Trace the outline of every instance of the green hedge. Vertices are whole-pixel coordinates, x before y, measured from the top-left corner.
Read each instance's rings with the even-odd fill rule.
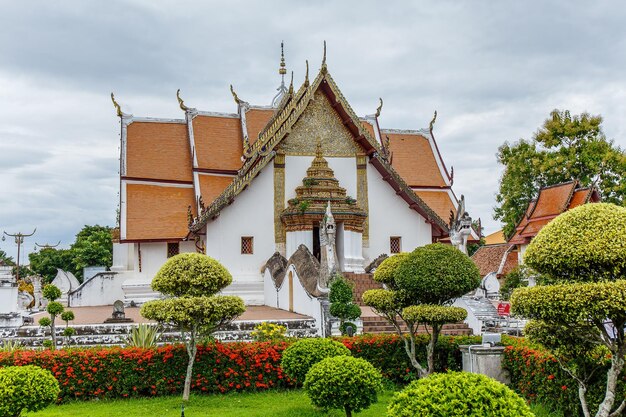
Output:
[[[188,358],[184,345],[169,345],[153,349],[131,348],[78,348],[57,350],[0,352],[0,367],[19,365],[36,365],[49,370],[59,380],[61,392],[59,397],[61,401],[76,399],[119,398],[168,395],[182,392]],[[192,381],[192,392],[221,393],[232,391],[248,391],[290,387],[294,385],[280,368],[281,354],[293,341],[276,342],[228,343],[217,343],[199,346]],[[383,376],[394,382],[403,383],[413,380],[415,375],[404,350],[404,344],[397,335],[367,335],[349,338],[336,338],[351,350],[353,356],[367,360],[380,370]],[[436,369],[441,370],[461,370],[461,356],[457,345],[481,343],[479,337],[443,337],[439,339]],[[418,359],[425,362],[425,352],[426,336],[419,336],[418,341]]]
[[[530,402],[536,402],[550,405],[553,410],[569,416],[582,416],[578,393],[578,387],[576,381],[561,369],[556,359],[545,350],[523,339],[506,338],[507,345],[502,363],[504,368],[509,371],[511,378],[511,387]],[[610,365],[608,357],[590,357],[586,362],[590,370],[599,365],[588,384],[587,400],[591,409],[596,409],[604,396],[605,387],[606,371]],[[622,375],[622,380],[618,387],[618,399],[624,398],[626,375]]]

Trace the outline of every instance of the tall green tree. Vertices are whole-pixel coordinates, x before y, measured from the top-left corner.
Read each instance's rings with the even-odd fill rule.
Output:
[[[504,166],[505,170],[500,182],[500,189],[497,196],[494,217],[504,222],[504,232],[507,237],[511,235],[530,201],[537,196],[538,190],[543,187],[577,179],[585,186],[596,184],[604,201],[620,205],[626,204],[626,183],[623,179],[626,175],[626,152],[606,137],[601,128],[602,117],[583,113],[579,115],[571,115],[569,111],[554,110],[530,141],[522,139],[512,144],[507,142],[499,148],[497,155],[498,162]]]
[[[15,263],[12,256],[8,256],[6,252],[2,250],[0,250],[0,262],[1,262],[8,266],[13,266]]]
[[[96,225],[94,226],[85,226],[76,236],[76,240],[71,249],[73,257],[73,262],[75,270],[74,274],[82,280],[84,267],[93,266],[104,266],[108,268],[112,265],[112,243],[111,228],[107,226],[102,226]]]
[[[35,273],[44,277],[46,283],[51,283],[57,275],[57,269],[60,269],[74,273],[75,271],[73,260],[73,255],[72,251],[68,249],[42,248],[40,251],[31,253],[29,254],[30,268]]]

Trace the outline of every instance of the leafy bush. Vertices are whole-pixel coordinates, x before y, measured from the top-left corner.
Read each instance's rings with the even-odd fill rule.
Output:
[[[23,347],[20,341],[17,340],[7,339],[0,344],[0,352],[12,352],[17,351],[23,349]]]
[[[604,279],[626,279],[626,224],[626,208],[604,203],[583,205],[563,213],[546,225],[533,240],[524,255],[524,262],[535,270],[554,279],[565,279],[569,281],[596,281]]]
[[[61,317],[62,320],[66,322],[67,325],[69,323],[67,322],[74,320],[75,318],[74,312],[70,310],[69,310],[62,312]]]
[[[62,294],[59,288],[53,285],[49,284],[49,285],[44,286],[42,291],[43,297],[50,301],[53,301],[61,297]]]
[[[387,416],[392,417],[432,416],[459,417],[535,417],[523,399],[505,385],[484,375],[461,372],[450,372],[430,375],[426,378],[413,382],[402,391],[396,394],[389,405]]]
[[[302,339],[289,346],[283,354],[281,365],[285,373],[292,379],[301,385],[304,381],[305,377],[311,366],[328,357],[341,356],[347,356],[351,355],[351,351],[341,343],[330,339],[323,338]]]
[[[528,286],[529,268],[524,265],[521,265],[516,267],[507,274],[506,274],[504,278],[504,282],[500,289],[500,295],[502,299],[506,301],[509,300],[512,293],[515,289]]]
[[[168,259],[157,273],[152,282],[152,288],[157,291],[176,297],[185,296],[199,296],[212,295],[217,293],[222,289],[232,283],[232,276],[226,268],[216,260],[205,255],[194,253],[185,253],[174,256]]]
[[[358,412],[367,408],[372,404],[377,402],[377,394],[382,388],[382,378],[380,372],[364,359],[347,356],[327,357],[312,366],[306,375],[304,387],[314,405],[325,410],[334,409],[344,409],[347,417],[351,416],[353,412]]]
[[[286,336],[287,328],[284,326],[266,322],[257,325],[251,334],[255,341],[276,341],[284,339]]]
[[[13,366],[0,368],[0,417],[19,417],[23,410],[34,412],[45,408],[57,399],[60,391],[58,382],[50,372],[39,367],[30,365],[32,366]]]
[[[157,346],[157,343],[161,335],[159,331],[157,326],[146,324],[140,324],[136,327],[133,327],[130,332],[126,340],[125,346],[129,347],[146,348],[152,348]]]
[[[353,302],[353,290],[351,284],[342,276],[338,274],[333,280],[330,286],[329,299],[330,303],[330,313],[341,321],[339,327],[342,334],[345,334],[346,324],[348,320],[355,320],[359,318],[361,314],[361,310],[359,306]],[[350,322],[355,330],[356,330],[356,326]]]

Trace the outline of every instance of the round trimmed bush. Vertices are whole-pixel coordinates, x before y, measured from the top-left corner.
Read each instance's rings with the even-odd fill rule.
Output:
[[[15,417],[20,416],[22,411],[25,410],[32,412],[44,409],[56,400],[60,392],[59,384],[52,374],[52,373],[37,366],[30,365],[26,366],[15,366],[0,368],[0,417]]]
[[[432,375],[428,377],[411,383],[402,391],[394,395],[388,407],[387,417],[407,417],[420,416],[443,417],[535,417],[524,400],[507,386],[493,379],[483,375],[463,372],[450,372]]]
[[[327,338],[312,338],[300,340],[288,347],[283,353],[281,361],[281,366],[283,370],[288,376],[299,384],[303,383],[310,368],[315,364],[326,358],[338,356],[351,356],[350,350],[341,343]]]
[[[367,408],[378,400],[377,393],[382,390],[382,376],[376,368],[364,359],[347,356],[337,356],[324,359],[311,367],[306,376],[304,387],[313,404],[325,410],[332,409],[344,409],[347,417],[351,416],[353,412],[358,412]]]
[[[53,301],[61,297],[62,294],[59,288],[54,285],[50,284],[43,286],[42,294],[44,298],[50,301]]]
[[[152,282],[153,289],[167,295],[179,297],[184,295],[187,296],[208,296],[213,295],[232,283],[232,276],[228,270],[218,261],[208,256],[196,253],[184,253],[172,257],[166,261],[157,273]]]
[[[395,277],[398,266],[409,254],[408,252],[403,252],[392,256],[385,259],[376,269],[374,273],[373,279],[377,281],[391,286],[395,286]]]
[[[524,255],[524,262],[537,271],[557,280],[578,281],[597,281],[605,279],[626,279],[626,208],[606,203],[595,203],[583,205],[563,213],[543,227],[529,245]]]
[[[452,246],[439,243],[419,247],[399,262],[396,269],[395,282],[398,288],[406,293],[409,304],[441,304],[449,300],[463,295],[479,286],[481,279],[478,268],[468,256]]]

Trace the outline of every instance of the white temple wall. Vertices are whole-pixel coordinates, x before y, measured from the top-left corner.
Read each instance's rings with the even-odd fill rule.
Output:
[[[131,270],[134,265],[134,248],[135,244],[129,243],[113,243],[113,260],[111,270],[118,271],[127,270]]]
[[[403,252],[411,251],[417,247],[432,243],[432,236],[431,225],[425,222],[425,218],[413,210],[409,206],[382,177],[373,165],[367,164],[367,171],[369,206],[369,248],[364,248],[365,265],[381,254],[390,254],[390,237],[394,236],[401,237],[401,248]]]
[[[225,207],[216,219],[207,223],[206,232],[206,254],[220,261],[233,275],[233,284],[224,290],[224,294],[233,294],[241,296],[247,304],[263,304],[263,277],[260,269],[275,251],[274,232],[274,198],[273,169],[270,163],[259,175],[247,189],[237,196],[236,200],[232,205]],[[241,254],[241,237],[253,237],[253,254]]]

